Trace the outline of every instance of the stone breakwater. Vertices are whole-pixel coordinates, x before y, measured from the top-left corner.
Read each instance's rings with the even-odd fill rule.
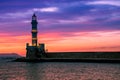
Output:
[[[13,61],[24,62],[106,62],[113,63],[111,62],[116,63],[120,63],[120,52],[50,52],[45,54],[47,55],[44,57],[44,56],[40,58],[29,59],[27,58],[18,58],[15,60]]]

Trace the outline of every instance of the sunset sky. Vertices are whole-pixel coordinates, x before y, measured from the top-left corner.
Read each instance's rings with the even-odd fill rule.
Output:
[[[39,31],[38,35],[39,43],[45,43],[46,49],[51,52],[56,51],[54,52],[61,51],[112,51],[120,51],[120,0],[0,0],[0,53],[17,53],[21,55],[25,55],[26,53],[26,43],[30,43],[31,45],[31,16],[35,13],[37,17],[38,21],[38,31]]]

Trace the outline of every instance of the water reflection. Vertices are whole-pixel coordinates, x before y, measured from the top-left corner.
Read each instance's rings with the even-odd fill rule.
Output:
[[[0,66],[0,80],[119,80],[120,78],[120,64],[105,64],[89,63],[46,63],[48,62],[44,63],[14,63],[10,62],[8,63],[1,63]]]
[[[91,63],[93,64],[89,63],[45,63],[39,64],[39,63],[37,64],[29,64],[29,68],[27,68],[29,75],[26,76],[29,77],[25,80],[119,80],[120,76],[120,67],[119,65],[109,64],[99,64]]]
[[[26,64],[26,80],[43,80],[41,79],[42,75],[39,75],[40,73],[38,64],[32,63],[30,64]]]

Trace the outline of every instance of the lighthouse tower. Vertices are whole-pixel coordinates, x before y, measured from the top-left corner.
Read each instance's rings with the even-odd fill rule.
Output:
[[[37,40],[38,42],[37,35],[38,31],[37,28],[37,24],[38,24],[37,20],[37,16],[34,14],[33,14],[31,23],[32,27],[31,34],[32,32],[32,45],[30,46],[28,42],[26,45],[26,58],[30,59],[34,59],[38,58],[45,57],[45,48],[44,43],[40,43],[38,46]]]
[[[38,24],[36,15],[34,13],[32,17],[32,23],[31,21],[32,27],[32,32],[31,30],[32,34],[32,46],[37,46],[37,24]]]

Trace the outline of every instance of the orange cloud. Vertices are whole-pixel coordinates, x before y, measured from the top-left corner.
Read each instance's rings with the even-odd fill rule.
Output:
[[[37,42],[41,43],[45,43],[46,47],[47,50],[51,52],[56,51],[65,51],[63,52],[68,51],[119,51],[120,47],[120,31],[98,31],[94,32],[85,32],[73,33],[69,34],[68,32],[69,36],[60,35],[64,33],[53,33],[39,34],[38,37],[39,41]],[[0,40],[0,52],[3,53],[11,53],[11,52],[15,53],[19,53],[20,55],[24,55],[25,57],[26,51],[26,43],[31,43],[31,35],[11,36],[13,35],[5,34],[0,34],[1,39]]]
[[[59,34],[58,33],[54,33],[52,36],[51,34],[46,34],[46,36],[44,37],[42,36],[41,42],[45,42],[46,44],[46,48],[50,51],[119,51],[120,41],[119,43],[120,37],[120,31],[100,31],[96,32],[81,32],[72,34],[72,36],[65,37],[67,36],[54,35],[55,34]],[[118,47],[115,47],[116,46]]]

